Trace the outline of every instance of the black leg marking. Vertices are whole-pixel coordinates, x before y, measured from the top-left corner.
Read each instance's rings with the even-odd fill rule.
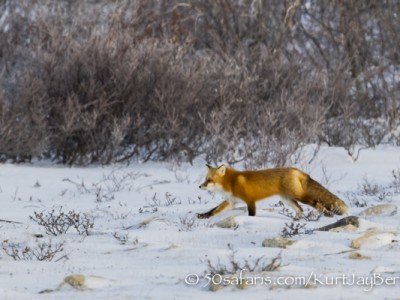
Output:
[[[250,216],[255,216],[256,214],[256,207],[255,203],[250,203],[252,204],[247,204],[248,208],[249,217]]]

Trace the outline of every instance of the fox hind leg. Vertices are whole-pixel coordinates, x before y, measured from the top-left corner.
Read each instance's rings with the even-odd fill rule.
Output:
[[[318,201],[315,201],[313,205],[312,205],[320,214],[324,214],[324,216],[331,217],[333,217],[334,213],[331,211],[327,209]]]
[[[295,210],[296,214],[294,218],[294,220],[298,220],[302,218],[303,216],[303,210],[299,204],[294,200],[290,198],[282,198],[283,202],[291,207]]]
[[[309,197],[304,197],[302,200],[302,202],[306,204],[311,206],[317,210],[319,214],[322,214],[328,217],[332,217],[334,214],[331,210],[327,209],[327,207],[322,204],[319,200],[314,200]]]

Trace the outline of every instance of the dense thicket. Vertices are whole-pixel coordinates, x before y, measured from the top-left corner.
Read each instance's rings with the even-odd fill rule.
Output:
[[[355,144],[370,147],[382,142],[400,143],[399,131],[400,27],[400,2],[396,1],[218,0],[138,0],[134,1],[90,0],[0,0],[0,160],[28,161],[34,158],[47,158],[70,164],[107,163],[135,158],[142,160],[191,160],[200,154],[210,161],[243,161],[255,165],[282,165],[305,144],[312,143],[343,146],[352,156]]]

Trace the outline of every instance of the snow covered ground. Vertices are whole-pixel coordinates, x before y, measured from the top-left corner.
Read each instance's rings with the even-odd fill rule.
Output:
[[[154,163],[73,168],[40,162],[22,165],[0,164],[0,196],[2,207],[0,211],[0,278],[0,299],[135,299],[242,299],[246,297],[259,299],[398,299],[400,288],[400,222],[399,213],[384,212],[375,216],[360,217],[360,226],[355,231],[329,232],[316,231],[304,235],[305,230],[317,228],[337,221],[341,217],[322,217],[316,221],[301,220],[293,223],[302,225],[301,234],[289,238],[298,241],[285,249],[261,246],[264,239],[279,237],[283,229],[294,221],[284,213],[277,197],[258,203],[257,217],[249,217],[244,210],[231,211],[207,220],[197,220],[194,213],[207,211],[221,202],[223,196],[211,194],[198,188],[206,173],[204,161],[198,160],[193,166],[189,164]],[[311,156],[305,156],[297,166],[325,185],[348,204],[352,215],[357,215],[366,208],[387,203],[400,206],[400,179],[392,174],[400,175],[400,148],[382,146],[376,149],[363,150],[355,163],[342,148],[322,148],[310,165]],[[229,266],[229,258],[233,248],[237,264],[244,264],[246,259],[250,266],[262,256],[261,264],[267,264],[280,255],[280,266],[274,272],[250,272],[244,269],[240,275],[248,283],[246,289],[239,288],[231,282],[217,291],[210,291],[207,260],[216,268],[219,264]],[[53,236],[46,233],[45,228],[30,218],[41,212],[47,216],[54,209],[54,215],[73,210],[94,223],[88,237],[71,227],[65,234]],[[57,244],[63,243],[63,251],[56,253],[50,262],[27,257],[42,244],[51,243],[53,252]],[[372,228],[379,234],[356,250],[351,247],[352,241]],[[66,277],[75,274],[83,275],[81,285],[73,287],[67,283],[60,285]],[[231,228],[219,228],[215,223],[234,215],[235,226]],[[28,259],[14,260],[6,251],[24,257],[24,253]],[[218,274],[211,278],[218,283],[224,274]],[[366,259],[350,259],[354,253]],[[304,287],[304,280],[309,281],[308,287]],[[21,223],[7,223],[3,220],[7,220]]]

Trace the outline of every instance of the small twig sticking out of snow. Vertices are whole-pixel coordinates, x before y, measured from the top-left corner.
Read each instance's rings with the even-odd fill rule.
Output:
[[[19,224],[24,224],[21,222],[14,221],[8,220],[0,219],[0,222],[8,223]]]

